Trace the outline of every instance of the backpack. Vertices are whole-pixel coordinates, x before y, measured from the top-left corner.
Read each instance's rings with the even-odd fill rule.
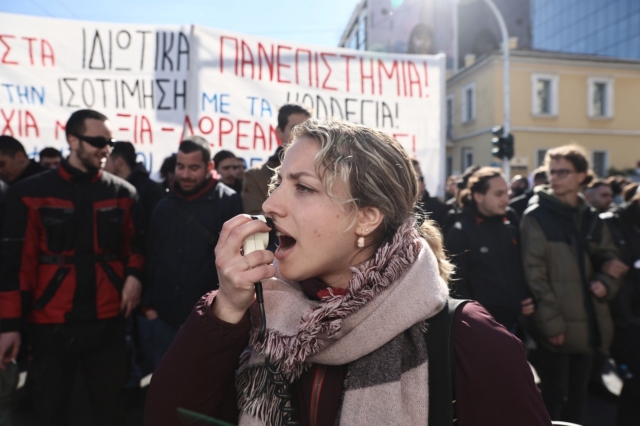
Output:
[[[426,340],[429,359],[429,426],[450,426],[457,423],[457,415],[455,391],[455,370],[456,360],[452,326],[456,311],[470,301],[457,299],[449,298],[444,308],[437,314],[426,321],[427,327]]]

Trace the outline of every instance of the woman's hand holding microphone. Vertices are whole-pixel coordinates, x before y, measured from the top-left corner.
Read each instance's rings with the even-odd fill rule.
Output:
[[[274,254],[267,250],[256,250],[244,256],[240,253],[245,240],[254,234],[261,232],[270,232],[270,227],[260,220],[253,220],[249,215],[239,215],[226,222],[223,227],[215,251],[219,285],[218,293],[212,306],[214,315],[226,322],[235,324],[241,321],[245,313],[255,299],[255,292],[254,283],[275,276],[276,270],[272,264],[274,260]]]

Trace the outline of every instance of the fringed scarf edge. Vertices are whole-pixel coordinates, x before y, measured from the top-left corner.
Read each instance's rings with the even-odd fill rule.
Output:
[[[403,275],[414,262],[423,246],[419,235],[414,226],[414,219],[409,219],[399,228],[391,242],[378,249],[373,258],[352,269],[353,275],[349,283],[346,295],[335,295],[330,289],[328,296],[322,298],[321,304],[310,313],[303,316],[296,336],[286,336],[276,330],[267,329],[262,345],[257,339],[259,324],[256,320],[251,332],[249,346],[242,356],[236,380],[237,397],[240,410],[269,424],[281,424],[283,415],[278,408],[280,401],[275,395],[275,387],[268,379],[268,373],[264,363],[249,364],[251,355],[254,350],[260,354],[269,356],[272,362],[290,383],[299,378],[308,366],[304,361],[310,356],[318,352],[322,344],[319,335],[325,331],[329,337],[340,331],[344,319],[356,312],[386,290]]]

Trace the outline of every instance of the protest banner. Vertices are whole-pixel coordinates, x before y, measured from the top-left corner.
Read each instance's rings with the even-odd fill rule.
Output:
[[[101,23],[35,17],[0,13],[0,134],[12,135],[24,144],[30,156],[37,156],[37,152],[46,146],[52,146],[68,153],[68,148],[63,127],[72,112],[82,108],[97,109],[111,119],[116,139],[130,141],[136,145],[140,160],[150,169],[158,169],[164,157],[177,149],[188,103],[187,90],[191,53],[189,37],[190,26],[159,26]]]
[[[312,109],[315,118],[331,116],[378,128],[396,138],[412,155],[419,159],[429,189],[434,193],[441,191],[444,178],[444,137],[445,55],[427,56],[388,54],[301,45],[195,26],[192,35],[192,48],[198,63],[194,63],[190,99],[197,99],[197,117],[190,116],[189,132],[204,134],[216,149],[227,149],[238,153],[251,165],[263,161],[276,147],[275,129],[278,108],[289,102],[301,103]]]
[[[193,134],[203,135],[210,143],[213,153],[225,148],[244,159],[248,166],[264,162],[280,143],[276,135],[278,108],[289,102],[301,103],[312,109],[316,118],[331,116],[375,127],[393,136],[421,163],[428,189],[441,194],[444,177],[444,121],[445,77],[444,56],[389,54],[300,45],[197,26],[138,25],[88,22],[34,17],[0,13],[0,134],[12,135],[22,142],[32,157],[46,145],[68,152],[63,125],[73,111],[82,108],[96,109],[108,116],[113,124],[116,139],[132,141],[147,169],[158,170],[163,158],[176,151],[181,138]]]

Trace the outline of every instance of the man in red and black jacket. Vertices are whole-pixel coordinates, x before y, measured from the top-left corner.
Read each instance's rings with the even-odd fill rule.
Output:
[[[72,114],[66,125],[66,137],[72,153],[58,168],[27,179],[12,187],[7,195],[2,231],[2,259],[0,273],[0,369],[16,357],[20,342],[19,328],[22,316],[28,318],[32,358],[29,373],[32,377],[35,408],[42,417],[40,424],[65,424],[70,393],[77,369],[81,369],[91,403],[95,425],[123,424],[122,390],[127,377],[127,365],[123,314],[127,317],[140,301],[143,260],[139,227],[141,212],[134,187],[122,179],[101,171],[112,144],[112,126],[105,116],[93,110],[80,110]]]

